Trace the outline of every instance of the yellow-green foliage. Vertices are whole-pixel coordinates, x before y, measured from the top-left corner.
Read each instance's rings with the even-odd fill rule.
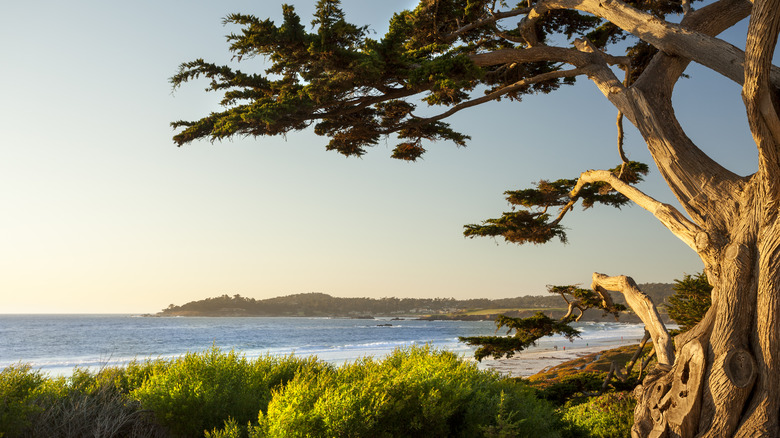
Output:
[[[366,358],[337,367],[312,358],[264,356],[251,361],[233,351],[223,352],[215,347],[200,353],[191,353],[176,359],[135,361],[124,367],[107,367],[96,373],[76,368],[70,378],[51,378],[22,365],[7,368],[0,373],[0,435],[4,438],[23,436],[114,436],[106,428],[121,432],[119,436],[151,438],[161,436],[227,438],[293,437],[516,437],[556,437],[559,421],[551,405],[537,399],[527,385],[502,378],[498,374],[478,370],[474,362],[466,361],[451,352],[434,350],[429,347],[400,349],[382,360]]]
[[[32,370],[28,364],[18,364],[3,369],[0,373],[0,437],[4,438],[19,436],[29,431],[35,421],[48,410],[58,405],[60,401],[66,399],[72,391],[66,379],[62,378],[50,378],[38,370]]]
[[[265,356],[251,361],[233,351],[223,353],[217,346],[200,353],[189,353],[172,361],[166,366],[157,365],[138,388],[131,391],[130,395],[141,402],[143,408],[154,411],[158,421],[167,427],[177,436],[202,436],[204,431],[220,427],[230,417],[242,424],[256,419],[260,411],[265,409],[271,398],[271,390],[291,379],[302,368],[322,369],[329,366],[312,358],[279,357]]]
[[[162,374],[174,361],[159,359],[148,359],[144,361],[133,360],[124,367],[108,368],[104,370],[113,380],[113,384],[122,393],[127,394],[143,385],[143,383],[153,375]]]
[[[29,417],[41,409],[35,402],[38,394],[45,380],[44,376],[39,372],[31,370],[29,365],[13,365],[0,371],[0,437],[13,436],[26,428],[29,424]]]
[[[156,424],[150,414],[142,409],[139,403],[120,391],[114,384],[115,377],[122,373],[122,369],[106,369],[96,374],[77,368],[69,378],[60,377],[51,378],[36,370],[31,370],[27,364],[5,368],[0,374],[0,434],[3,438],[26,437],[45,437],[54,436],[65,438],[91,436],[120,436],[130,438],[151,438],[167,436],[162,428]]]
[[[399,437],[452,437],[501,436],[502,431],[512,430],[514,436],[544,437],[558,435],[553,429],[554,417],[551,407],[535,398],[529,388],[505,380],[493,373],[479,371],[474,363],[462,360],[452,353],[424,348],[398,349],[382,362],[368,358],[314,375],[307,372],[299,374],[274,396],[256,431],[257,435],[266,434],[271,437]]]
[[[621,438],[630,436],[630,430],[633,423],[633,412],[636,402],[628,392],[616,392],[594,397],[580,404],[566,407],[563,417],[564,422],[569,423],[574,436],[586,438]]]

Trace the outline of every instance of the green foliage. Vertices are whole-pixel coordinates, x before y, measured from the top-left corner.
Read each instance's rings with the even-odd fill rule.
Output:
[[[676,291],[674,295],[667,298],[668,302],[667,306],[669,317],[679,324],[682,331],[686,331],[690,329],[702,319],[711,305],[711,295],[712,287],[709,282],[705,273],[702,272],[694,276],[685,274],[682,280],[674,280],[673,290]]]
[[[260,418],[260,429],[272,437],[329,437],[333,436],[410,437],[457,437],[492,436],[489,431],[514,429],[518,436],[558,436],[553,427],[555,420],[550,407],[534,398],[529,388],[499,378],[496,374],[479,371],[474,364],[460,359],[452,353],[424,348],[398,349],[381,362],[368,358],[314,375],[305,371],[299,374],[274,396],[266,415]]]
[[[440,120],[463,108],[502,98],[517,100],[528,94],[551,92],[566,84],[574,83],[575,76],[551,77],[542,75],[561,71],[564,66],[556,59],[520,63],[514,61],[481,67],[475,65],[469,55],[504,49],[521,49],[527,47],[525,37],[519,34],[515,23],[497,24],[498,15],[520,17],[524,3],[497,14],[496,6],[507,8],[506,3],[484,0],[453,0],[421,1],[416,8],[399,12],[391,18],[386,35],[378,39],[369,38],[369,27],[350,24],[338,0],[318,0],[309,31],[291,5],[282,5],[283,19],[281,25],[246,14],[230,14],[224,20],[224,24],[239,26],[241,31],[227,35],[230,51],[237,62],[260,55],[271,64],[264,73],[246,73],[229,66],[220,66],[200,59],[182,64],[171,80],[174,88],[203,76],[210,81],[206,91],[223,92],[222,109],[195,121],[178,121],[171,124],[180,131],[173,138],[179,146],[199,139],[220,140],[236,136],[281,135],[313,126],[316,133],[330,139],[326,148],[347,155],[362,155],[382,137],[394,134],[401,140],[393,152],[394,159],[415,160],[425,151],[421,141],[448,140],[462,146],[469,137],[455,131]],[[569,10],[544,11],[531,32],[539,42],[556,41],[566,48],[576,38],[587,36],[601,49],[620,43],[624,48],[628,33],[596,17]],[[679,3],[635,1],[631,5],[659,16],[680,10]],[[649,50],[633,41],[628,52],[639,60],[631,63],[631,75],[635,78],[644,68]],[[418,102],[452,109],[426,119],[412,114]],[[404,100],[407,109],[400,113],[385,104]],[[483,91],[493,97],[483,100],[474,96]]]
[[[109,368],[105,369],[101,374],[111,378],[114,386],[123,394],[129,394],[143,385],[145,381],[155,374],[162,374],[172,365],[173,361],[158,359],[148,359],[143,361],[133,360],[123,367]]]
[[[245,426],[240,425],[235,419],[231,418],[225,421],[224,426],[220,428],[215,428],[210,431],[205,431],[204,436],[206,438],[246,438],[255,437],[259,438],[265,436],[261,429],[258,428],[249,423]]]
[[[481,224],[470,224],[465,226],[464,235],[468,237],[502,237],[508,242],[520,244],[530,243],[537,244],[546,243],[556,237],[563,243],[567,242],[565,230],[560,224],[562,217],[576,202],[581,201],[584,209],[590,208],[597,204],[601,204],[619,208],[629,203],[628,198],[614,190],[609,184],[602,182],[585,184],[574,197],[570,194],[577,184],[577,179],[561,179],[554,181],[540,180],[534,189],[505,191],[506,198],[513,210],[504,212],[500,218],[488,219]],[[641,182],[648,171],[647,165],[639,162],[629,162],[627,166],[618,166],[611,170],[615,175],[619,175],[621,180],[630,184]],[[559,207],[562,213],[554,219],[547,211],[552,207]]]
[[[225,353],[216,348],[170,360],[135,361],[126,367],[106,368],[94,373],[77,368],[70,378],[50,378],[23,365],[8,367],[0,373],[0,430],[5,438],[21,436],[124,436],[128,437],[201,436],[212,438],[309,437],[439,437],[537,437],[576,436],[619,436],[630,424],[632,401],[621,395],[607,395],[582,403],[569,402],[561,411],[563,422],[553,408],[535,394],[560,404],[568,391],[570,396],[595,386],[597,377],[571,375],[542,389],[533,389],[521,381],[501,378],[498,374],[478,370],[474,362],[464,360],[452,353],[425,346],[397,350],[382,360],[366,358],[336,368],[312,358],[262,357],[251,361],[232,352]],[[157,421],[165,422],[165,429]]]
[[[157,423],[150,412],[142,409],[139,402],[121,393],[107,381],[100,381],[95,385],[90,385],[89,389],[73,387],[72,383],[56,396],[49,397],[45,402],[43,411],[33,417],[29,436],[58,436],[62,437],[107,436],[140,437],[149,438],[170,436],[166,430]]]
[[[335,368],[312,359],[262,357],[254,361],[215,348],[169,361],[136,362],[125,368],[107,368],[95,373],[77,368],[70,378],[48,378],[24,365],[10,367],[0,372],[0,425],[5,437],[26,436],[97,436],[162,437],[170,432],[178,436],[204,436],[214,438],[369,436],[386,437],[404,436],[533,437],[557,436],[560,425],[551,407],[534,396],[535,392],[555,403],[598,384],[596,376],[571,375],[536,391],[522,383],[500,378],[497,374],[478,370],[473,362],[464,361],[452,353],[425,348],[399,349],[381,361],[367,358]],[[565,431],[573,436],[618,437],[630,426],[632,402],[622,395],[607,395],[580,404],[568,403],[563,412]],[[153,421],[168,417],[167,432]],[[211,411],[218,411],[205,427],[202,417]],[[171,407],[179,403],[190,408],[177,411],[171,417]],[[263,393],[259,401],[244,398],[249,393]],[[245,415],[244,406],[252,405],[252,415]],[[193,403],[202,403],[206,409],[193,409]],[[246,389],[234,384],[240,380]],[[129,397],[128,390],[138,399]]]
[[[572,374],[567,374],[556,378],[548,379],[536,383],[532,386],[537,390],[537,396],[559,406],[563,405],[570,400],[577,397],[582,397],[587,393],[597,392],[601,387],[605,377],[605,373],[585,372],[577,372]]]
[[[480,360],[488,356],[492,356],[497,359],[505,356],[509,358],[513,356],[515,352],[523,350],[532,345],[542,337],[560,334],[570,340],[579,336],[579,331],[571,327],[567,321],[562,321],[551,318],[541,312],[537,312],[534,316],[527,318],[512,318],[500,314],[496,320],[497,330],[508,327],[507,334],[514,332],[512,336],[501,337],[489,336],[467,337],[459,337],[460,341],[464,342],[470,345],[480,345],[475,352],[475,359]]]
[[[563,421],[569,424],[571,436],[586,438],[621,438],[630,436],[630,432],[634,417],[633,412],[636,402],[628,392],[618,392],[605,394],[590,399],[582,403],[564,407]]]
[[[554,294],[561,296],[573,309],[578,309],[580,313],[576,316],[573,311],[565,321],[569,321],[578,320],[586,309],[597,308],[604,311],[604,315],[611,314],[617,319],[619,316],[620,312],[627,310],[626,306],[614,303],[608,294],[603,296],[601,294],[589,289],[583,289],[573,285],[561,286],[548,286],[548,292]]]
[[[291,6],[283,6],[284,21],[279,27],[269,20],[262,20],[250,15],[232,14],[225,18],[224,23],[242,26],[242,33],[229,35],[230,50],[236,60],[261,55],[273,64],[266,71],[268,76],[244,73],[227,66],[218,66],[200,59],[182,64],[178,73],[171,78],[174,88],[202,76],[210,80],[208,91],[224,91],[222,103],[227,109],[193,122],[179,121],[171,125],[184,129],[173,138],[179,146],[200,138],[219,140],[237,135],[279,135],[313,126],[316,134],[331,138],[327,148],[348,155],[363,155],[366,147],[376,145],[381,136],[394,133],[403,141],[394,151],[394,157],[407,160],[415,160],[425,150],[419,145],[422,140],[450,140],[462,146],[468,137],[451,130],[447,124],[434,120],[424,121],[412,115],[415,104],[405,103],[404,111],[398,112],[398,105],[387,104],[428,89],[423,100],[432,105],[454,105],[469,97],[463,90],[473,89],[482,73],[467,57],[448,47],[423,38],[417,27],[425,14],[424,10],[396,15],[385,38],[379,41],[367,37],[367,27],[348,23],[338,1],[320,0],[316,6],[312,32],[308,32]]]
[[[484,358],[490,356],[496,359],[503,357],[512,357],[515,352],[521,351],[535,344],[537,340],[545,336],[560,334],[571,341],[575,337],[579,336],[579,332],[568,324],[578,318],[573,312],[575,308],[580,310],[580,317],[584,311],[591,308],[599,308],[608,313],[613,313],[617,319],[619,312],[626,309],[624,305],[612,303],[611,297],[602,296],[591,290],[579,288],[573,285],[565,286],[554,286],[548,286],[548,292],[559,295],[566,302],[570,309],[569,315],[559,320],[554,319],[541,312],[527,318],[515,318],[500,314],[496,319],[497,331],[507,327],[507,336],[493,336],[459,337],[460,341],[473,345],[479,346],[475,352],[475,358],[480,361]]]
[[[550,223],[550,215],[540,212],[532,212],[524,210],[504,212],[500,218],[485,220],[482,225],[472,224],[465,225],[464,235],[470,238],[479,236],[483,237],[487,236],[491,237],[502,236],[506,241],[521,244],[526,243],[541,244],[546,243],[556,237],[563,243],[567,243],[566,234],[563,227],[556,222]]]
[[[120,391],[113,383],[116,373],[121,371],[113,369],[94,374],[82,369],[75,369],[71,378],[50,378],[30,369],[27,365],[7,367],[0,374],[0,437],[41,437],[56,436],[65,438],[91,436],[113,436],[154,438],[168,435],[147,412],[142,410],[139,403]]]
[[[313,359],[303,359],[292,357],[278,357],[264,356],[252,362],[232,351],[223,354],[216,346],[202,353],[191,353],[172,361],[167,367],[158,367],[145,379],[140,387],[131,391],[130,395],[140,401],[143,407],[154,411],[158,420],[175,434],[182,436],[200,436],[204,431],[220,427],[229,417],[243,424],[256,419],[259,411],[264,410],[271,399],[271,391],[291,379],[302,368],[322,369],[328,366]]]
[[[40,372],[31,370],[30,366],[18,364],[5,368],[0,373],[0,437],[11,436],[16,436],[30,425],[30,417],[43,409],[35,401],[46,378]]]

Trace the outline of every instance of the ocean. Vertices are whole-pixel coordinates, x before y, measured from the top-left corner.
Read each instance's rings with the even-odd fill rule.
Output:
[[[0,369],[19,363],[26,363],[51,375],[69,376],[75,367],[96,370],[104,366],[123,365],[134,359],[138,360],[177,357],[189,352],[200,352],[216,346],[224,351],[235,350],[251,359],[266,354],[312,356],[336,364],[352,361],[364,356],[382,357],[398,347],[427,344],[471,357],[475,348],[459,342],[457,336],[494,335],[496,325],[491,321],[427,321],[410,319],[394,320],[389,318],[353,319],[290,317],[143,317],[131,315],[0,315]],[[573,324],[583,333],[572,343],[559,336],[542,338],[534,349],[551,349],[555,347],[617,344],[634,338],[638,341],[643,336],[643,324],[586,322]]]

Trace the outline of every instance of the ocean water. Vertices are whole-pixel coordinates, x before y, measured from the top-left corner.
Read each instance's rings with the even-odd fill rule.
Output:
[[[225,351],[233,349],[252,359],[265,354],[313,356],[332,363],[342,363],[366,356],[382,357],[398,347],[428,344],[470,357],[475,349],[457,341],[458,336],[493,335],[496,327],[492,321],[437,321],[374,319],[287,318],[255,317],[230,318],[196,317],[141,317],[130,315],[0,315],[0,369],[16,363],[25,363],[52,375],[70,375],[75,367],[95,369],[108,365],[122,365],[132,360],[178,357],[188,352],[200,352],[216,346]],[[560,336],[541,338],[536,348],[550,349],[559,346],[607,345],[635,338],[640,340],[644,327],[640,324],[586,322],[574,324],[583,334],[572,344]]]

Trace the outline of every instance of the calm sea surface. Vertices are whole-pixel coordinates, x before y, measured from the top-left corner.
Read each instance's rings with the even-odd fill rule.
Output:
[[[215,345],[224,350],[236,349],[251,359],[265,354],[280,355],[293,354],[305,356],[314,355],[323,360],[335,363],[350,361],[366,355],[382,357],[397,347],[427,344],[470,356],[474,349],[457,341],[458,336],[492,335],[495,331],[495,323],[488,321],[434,321],[375,319],[280,318],[258,317],[241,318],[183,317],[140,317],[129,315],[0,315],[0,369],[19,362],[28,363],[36,368],[54,375],[69,375],[75,367],[98,368],[105,365],[122,365],[133,359],[170,358],[205,350]],[[574,346],[608,344],[622,339],[641,338],[644,326],[637,324],[611,323],[582,323],[576,325],[582,332],[582,337],[574,342]],[[554,345],[573,345],[559,336],[541,339],[538,348],[550,348]]]

